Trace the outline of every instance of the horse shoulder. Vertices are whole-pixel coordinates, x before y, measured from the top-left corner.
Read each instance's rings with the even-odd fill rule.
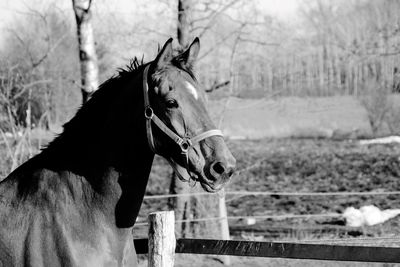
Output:
[[[29,171],[23,168],[19,168],[8,176],[0,185],[0,261],[6,266],[24,265],[41,266],[47,261],[51,259],[51,266],[61,265],[61,261],[57,263],[56,258],[51,256],[60,251],[60,249],[56,249],[58,240],[57,229],[55,225],[57,211],[55,209],[57,201],[53,190],[42,190],[44,186],[41,180],[45,176],[51,174],[46,170],[42,169],[38,169],[34,171]],[[62,264],[67,266],[71,264]]]
[[[115,229],[94,209],[84,203],[83,195],[75,192],[85,185],[71,185],[71,180],[76,179],[76,184],[83,180],[68,172],[57,172],[44,168],[21,168],[10,175],[4,182],[0,183],[0,265],[11,266],[28,264],[34,266],[136,266],[136,255],[134,251],[133,243],[130,238],[120,238],[120,234],[116,233]]]

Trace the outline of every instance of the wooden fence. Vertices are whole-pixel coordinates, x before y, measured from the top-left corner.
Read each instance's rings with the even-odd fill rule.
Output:
[[[199,239],[175,239],[174,230],[174,215],[173,211],[151,213],[149,216],[149,239],[136,239],[134,242],[137,254],[149,254],[149,267],[166,267],[173,266],[174,262],[174,253],[203,254],[260,257],[287,258],[294,259],[305,259],[339,261],[374,262],[389,263],[400,263],[400,247],[355,246],[343,245],[310,244],[282,242],[264,242],[221,240]]]

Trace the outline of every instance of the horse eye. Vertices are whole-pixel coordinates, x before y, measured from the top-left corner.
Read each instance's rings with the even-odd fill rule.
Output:
[[[176,100],[174,99],[168,99],[166,102],[166,107],[170,109],[175,108],[179,107],[178,106],[178,104]]]

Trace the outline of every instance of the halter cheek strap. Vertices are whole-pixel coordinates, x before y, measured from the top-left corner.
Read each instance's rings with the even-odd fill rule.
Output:
[[[185,137],[181,137],[164,124],[158,117],[154,112],[150,105],[148,93],[149,89],[147,80],[148,72],[150,65],[147,65],[144,70],[143,77],[143,84],[144,106],[144,115],[146,119],[146,130],[148,143],[150,148],[155,154],[159,154],[156,150],[154,143],[154,138],[152,132],[152,122],[163,132],[179,146],[181,151],[182,156],[184,157],[185,167],[190,177],[192,176],[189,170],[189,149],[201,141],[212,136],[224,136],[220,130],[216,129],[209,130],[199,134],[191,138],[187,137],[187,133],[185,133]],[[177,175],[183,180],[185,179],[179,174]],[[173,164],[169,161],[172,166]]]

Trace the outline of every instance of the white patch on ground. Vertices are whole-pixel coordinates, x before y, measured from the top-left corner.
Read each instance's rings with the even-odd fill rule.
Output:
[[[198,98],[198,93],[194,86],[190,83],[186,81],[186,87],[191,94],[192,94],[197,101]]]
[[[378,138],[366,140],[360,140],[360,144],[362,145],[379,144],[385,144],[396,143],[400,143],[400,136],[387,136],[389,137]]]

